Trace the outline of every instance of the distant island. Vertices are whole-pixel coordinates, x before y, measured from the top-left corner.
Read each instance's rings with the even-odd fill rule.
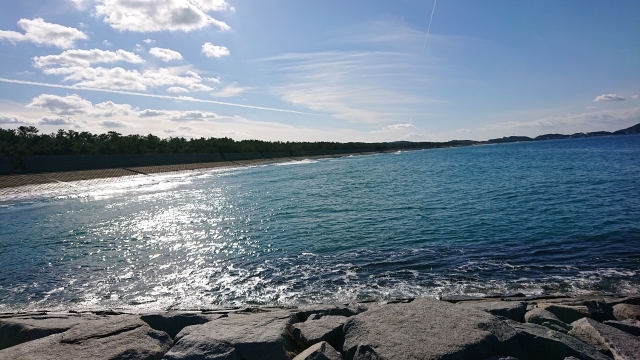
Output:
[[[181,137],[160,138],[154,135],[123,135],[113,131],[98,135],[87,132],[79,132],[72,130],[60,130],[51,134],[41,134],[35,126],[21,126],[16,129],[0,129],[0,173],[5,174],[20,172],[47,171],[40,165],[40,170],[30,169],[25,164],[35,157],[56,160],[64,159],[68,170],[74,169],[120,167],[166,164],[174,164],[194,162],[220,161],[309,156],[424,149],[519,142],[634,134],[640,133],[640,123],[631,127],[613,132],[600,131],[568,135],[560,134],[545,134],[533,138],[525,136],[511,136],[484,141],[464,140],[453,140],[445,142],[417,142],[403,141],[372,143],[356,142],[291,142],[251,140],[236,141],[229,138],[195,138],[188,140]],[[79,161],[77,156],[81,156],[86,165],[68,165]],[[116,162],[114,157],[104,157],[107,155],[120,155]],[[195,156],[208,153],[209,157]],[[47,161],[39,158],[39,164]]]

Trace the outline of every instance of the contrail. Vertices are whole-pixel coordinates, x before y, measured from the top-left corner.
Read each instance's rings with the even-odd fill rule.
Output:
[[[422,55],[423,57],[426,46],[429,35],[431,25],[436,6],[437,0],[434,0],[434,2],[430,18],[426,35],[425,41],[423,47],[421,57]]]
[[[144,97],[173,100],[206,103],[251,109],[279,112],[316,116],[320,116],[320,114],[309,113],[291,110],[273,108],[256,106],[233,103],[223,102],[211,100],[199,99],[191,97],[159,95],[116,90],[102,89],[78,86],[53,84],[19,80],[3,78],[0,78],[0,82],[48,87],[55,88],[69,89],[112,93]]]

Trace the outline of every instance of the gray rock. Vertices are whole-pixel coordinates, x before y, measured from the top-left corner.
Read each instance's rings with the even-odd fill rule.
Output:
[[[634,320],[625,320],[621,321],[609,320],[604,322],[604,324],[611,326],[635,336],[640,336],[640,321]]]
[[[322,341],[310,347],[295,357],[293,360],[343,360],[342,355],[338,352],[326,342]]]
[[[562,359],[572,356],[584,360],[610,360],[610,358],[597,351],[595,348],[562,332],[554,331],[540,325],[529,323],[524,324],[515,322],[510,320],[504,320],[516,331],[519,342],[523,346],[527,356],[518,358],[523,360],[552,359]]]
[[[526,312],[527,304],[524,302],[515,302],[493,301],[486,302],[461,302],[457,304],[460,306],[481,310],[497,316],[501,316],[512,320],[520,322],[524,321],[524,316]]]
[[[543,303],[537,306],[553,314],[561,321],[565,323],[569,324],[582,318],[587,317],[591,317],[591,313],[588,307],[583,305],[579,306],[575,306],[559,304],[547,304]]]
[[[93,314],[25,314],[0,318],[0,350],[6,348],[22,343],[66,331],[72,327],[86,321],[98,319]]]
[[[492,357],[484,360],[520,360],[511,356],[494,356]]]
[[[598,350],[608,355],[612,355],[615,360],[635,360],[640,359],[640,338],[634,336],[612,327],[587,318],[584,318],[572,323],[573,328],[568,334],[594,347]]]
[[[519,358],[524,355],[516,337],[516,332],[502,321],[486,312],[432,299],[422,298],[407,304],[394,304],[374,308],[351,318],[345,323],[343,352],[347,359],[392,359],[396,360],[409,359],[484,359],[496,355],[511,355]]]
[[[298,308],[296,314],[301,321],[305,321],[311,316],[316,316],[321,317],[326,315],[341,316],[350,317],[366,311],[369,308],[362,305],[355,307],[344,307],[325,305],[318,306],[314,306]]]
[[[599,296],[587,296],[581,297],[567,299],[551,300],[546,302],[556,302],[564,305],[573,306],[585,306],[589,309],[590,317],[597,321],[602,322],[606,320],[614,320],[612,308],[612,305],[607,302],[603,297]]]
[[[540,308],[535,308],[525,314],[524,318],[527,323],[532,323],[544,326],[550,329],[566,333],[571,330],[571,326],[565,323],[558,319],[555,315],[548,311],[544,309]]]
[[[635,305],[623,303],[613,306],[613,314],[617,320],[624,320],[628,319],[635,320],[640,320],[640,305]]]
[[[166,333],[155,330],[151,328],[137,316],[120,316],[108,317],[103,320],[96,320],[84,322],[75,326],[63,333],[56,334],[17,345],[0,351],[0,359],[31,360],[58,359],[160,359],[163,355],[172,345],[172,340]]]
[[[315,344],[320,342],[325,341],[335,348],[341,348],[340,340],[342,335],[342,329],[344,324],[349,318],[342,316],[334,316],[328,315],[316,319],[310,316],[306,322],[293,324],[291,330],[293,336],[295,340],[299,341],[307,346]]]
[[[141,316],[141,319],[154,329],[165,332],[173,338],[185,327],[187,326],[203,324],[209,321],[212,317],[210,316],[208,317],[201,314],[191,313],[186,313],[168,312],[170,313],[149,314]],[[214,318],[220,317],[220,315],[213,317]]]
[[[166,355],[165,359],[193,359],[197,358],[216,359],[233,359],[240,358],[244,360],[260,359],[271,360],[289,360],[295,353],[295,342],[288,332],[291,325],[298,322],[298,318],[292,313],[288,311],[275,311],[271,312],[244,314],[231,314],[227,317],[220,318],[201,325],[187,326],[177,335],[175,345]]]

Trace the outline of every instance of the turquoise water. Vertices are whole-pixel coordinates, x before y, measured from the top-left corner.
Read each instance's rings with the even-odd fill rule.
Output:
[[[244,168],[212,170],[33,187],[0,194],[0,311],[47,309],[53,310],[122,309],[130,310],[211,308],[250,305],[293,305],[465,294],[476,295],[508,292],[581,294],[595,292],[640,293],[640,136],[607,137],[465,147],[299,161]]]

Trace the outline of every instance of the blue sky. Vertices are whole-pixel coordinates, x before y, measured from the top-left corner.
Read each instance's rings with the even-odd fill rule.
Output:
[[[348,1],[146,0],[27,0],[0,2],[0,127],[9,128],[30,124],[48,133],[60,128],[99,133],[110,131],[171,136],[306,141],[444,141],[454,139],[484,139],[513,135],[529,135],[620,129],[640,122],[640,1],[507,1],[438,0],[427,41],[427,32],[433,1]]]

